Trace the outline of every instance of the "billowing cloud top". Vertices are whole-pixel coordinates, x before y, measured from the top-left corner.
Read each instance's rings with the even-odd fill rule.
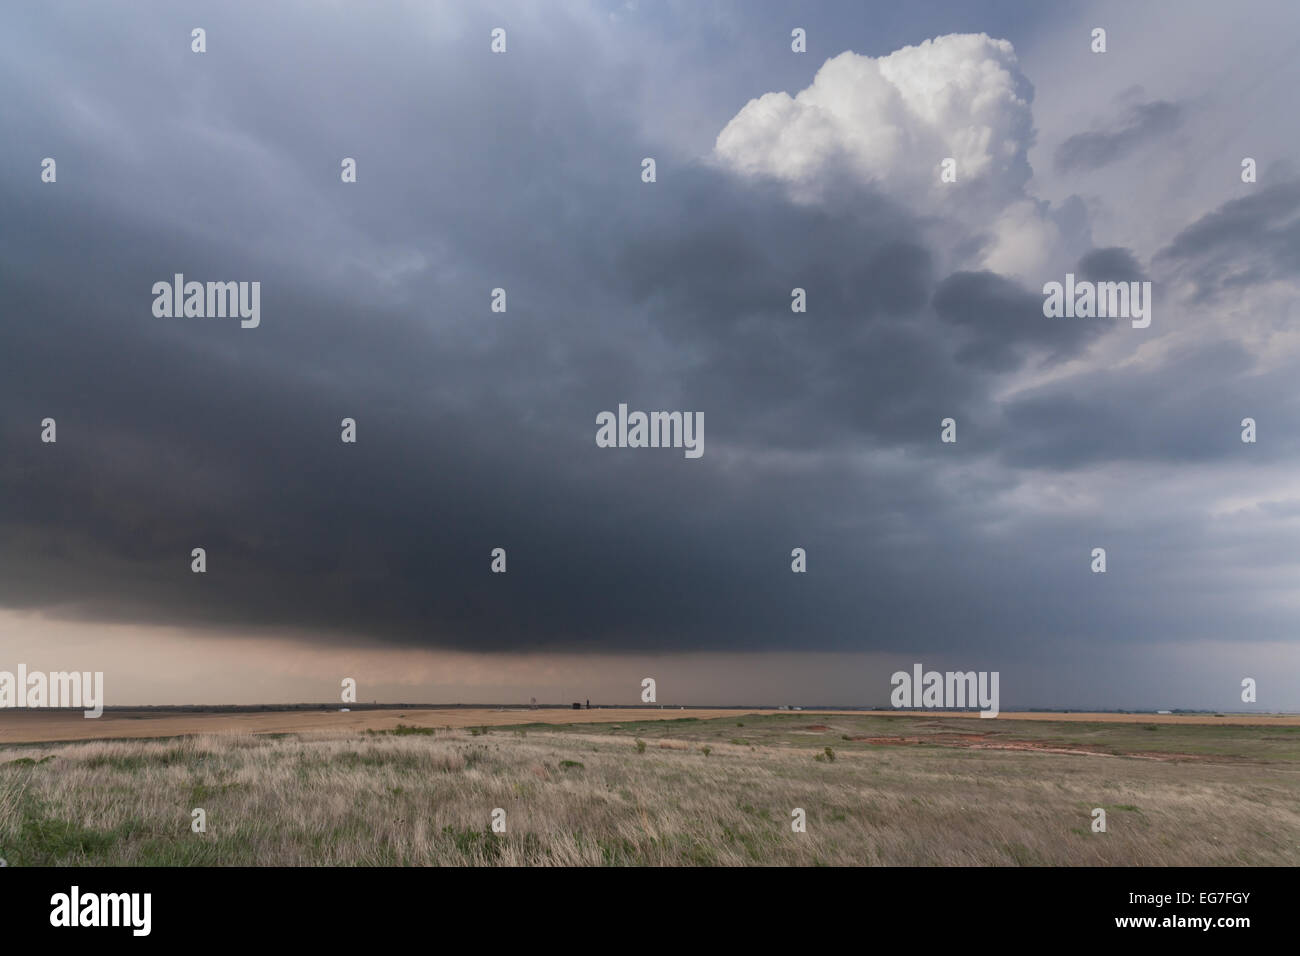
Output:
[[[910,198],[941,193],[936,171],[941,158],[955,158],[961,179],[985,182],[996,196],[1018,196],[1030,174],[1026,153],[1032,137],[1032,87],[1019,71],[1012,43],[980,35],[947,35],[876,58],[847,51],[824,62],[810,85],[793,96],[773,91],[750,101],[717,136],[716,153],[728,166],[743,173],[768,175],[808,188],[832,173],[848,173],[868,182],[906,191]]]
[[[842,201],[846,183],[866,184],[898,197],[916,211],[941,217],[945,224],[927,237],[943,251],[945,264],[974,266],[1026,277],[1083,249],[1076,244],[1070,248],[1046,205],[1027,196],[1024,188],[1032,175],[1027,153],[1033,142],[1032,86],[1020,71],[1012,43],[982,34],[944,36],[876,58],[847,51],[824,62],[809,86],[795,94],[773,91],[748,102],[717,136],[713,155],[727,168],[744,176],[769,178],[785,183],[795,201],[833,204]],[[943,162],[951,163],[947,179],[940,176]]]

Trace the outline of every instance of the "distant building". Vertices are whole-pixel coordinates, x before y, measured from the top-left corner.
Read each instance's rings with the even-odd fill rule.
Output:
[[[583,705],[579,702],[572,702],[572,710],[581,710]]]

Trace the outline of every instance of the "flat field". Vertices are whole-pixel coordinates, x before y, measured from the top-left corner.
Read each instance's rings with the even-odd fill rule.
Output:
[[[733,718],[756,712],[742,709],[690,709],[665,708],[576,710],[553,708],[413,708],[399,710],[390,709],[341,711],[337,708],[252,711],[211,710],[112,710],[95,719],[87,719],[78,711],[0,709],[0,744],[101,739],[165,737],[211,733],[278,734],[320,731],[392,730],[399,725],[447,729],[528,723],[585,724],[645,720]],[[1300,726],[1300,715],[1202,714],[1040,713],[1005,713],[996,718],[998,726],[1019,721],[1164,724],[1177,725]],[[790,716],[821,714],[837,716],[884,717],[893,720],[921,717],[908,711],[799,711]],[[983,720],[976,712],[949,712],[942,719]],[[762,711],[773,716],[783,712]]]
[[[127,716],[114,712],[96,721],[56,714],[4,714],[6,742],[25,735],[35,740],[0,744],[0,858],[17,865],[1300,865],[1300,721],[1295,718],[1153,718],[1140,715],[1007,715],[994,719],[892,713],[647,711],[431,710]],[[56,743],[39,737],[68,732],[55,717],[108,738]],[[1106,811],[1106,833],[1092,832],[1094,808]],[[195,809],[203,809],[207,832],[192,831]],[[807,832],[794,832],[795,810],[802,810]]]

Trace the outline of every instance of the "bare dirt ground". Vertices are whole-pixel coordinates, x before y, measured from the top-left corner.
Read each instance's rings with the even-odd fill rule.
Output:
[[[427,728],[454,728],[501,726],[537,723],[569,725],[574,724],[741,717],[760,712],[741,709],[682,709],[667,708],[566,710],[519,707],[340,711],[336,709],[252,712],[248,713],[210,712],[107,711],[98,719],[87,719],[75,712],[0,709],[0,743],[28,743],[103,739],[170,737],[200,734],[288,734],[334,731],[394,730],[399,725]],[[990,729],[1000,721],[1020,720],[1283,727],[1300,725],[1300,715],[1172,715],[1142,714],[1007,712],[994,719],[982,719],[974,712],[856,711],[801,711],[808,717],[842,714],[898,718],[936,717],[972,719]],[[912,743],[900,738],[883,738],[872,743]],[[972,746],[981,734],[970,734]],[[1022,745],[1015,749],[1039,749]]]

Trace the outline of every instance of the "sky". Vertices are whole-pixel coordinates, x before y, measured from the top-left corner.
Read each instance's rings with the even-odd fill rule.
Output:
[[[0,670],[103,670],[107,704],[333,702],[351,677],[362,701],[640,704],[643,677],[654,677],[660,704],[885,705],[896,669],[998,671],[1002,708],[1300,710],[1300,400],[1300,143],[1292,92],[1300,80],[1300,8],[1293,3],[640,3],[43,3],[0,10],[0,534]],[[1044,285],[1080,281],[1150,283],[1150,322],[1044,316]],[[703,416],[703,451],[599,446],[596,416],[620,408]],[[156,315],[154,283],[259,282],[259,319]]]

